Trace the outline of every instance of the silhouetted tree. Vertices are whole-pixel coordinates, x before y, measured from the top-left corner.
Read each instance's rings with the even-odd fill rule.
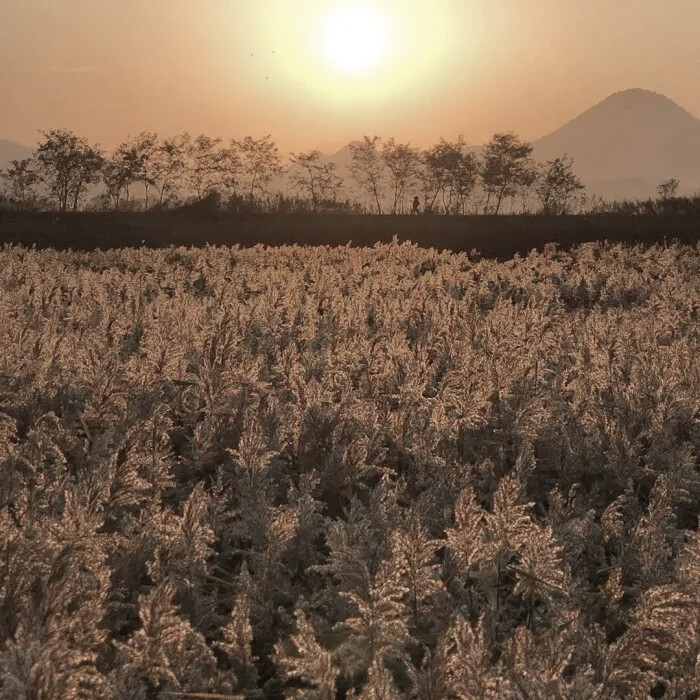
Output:
[[[531,160],[524,169],[519,182],[515,187],[515,191],[511,198],[511,202],[510,213],[514,213],[516,209],[516,205],[519,200],[520,206],[519,213],[525,214],[530,212],[530,199],[537,181],[539,172],[538,165],[535,161]]]
[[[456,166],[461,153],[461,144],[451,144],[442,137],[439,142],[423,153],[423,183],[426,200],[426,212],[432,211],[438,197],[442,192],[443,198],[443,205],[447,202],[448,196],[446,192],[450,192]]]
[[[680,183],[678,179],[674,178],[671,178],[660,183],[657,188],[657,192],[660,199],[667,199],[675,197],[677,194]]]
[[[515,133],[497,133],[487,145],[484,150],[483,157],[482,183],[487,195],[485,207],[485,213],[491,212],[495,214],[499,213],[503,200],[516,194],[519,186],[523,185],[530,177],[532,170],[532,162],[530,157],[533,150],[531,144],[520,140]]]
[[[311,150],[306,152],[290,155],[290,162],[295,166],[290,173],[290,179],[294,187],[303,194],[310,198],[313,208],[317,209],[324,201],[336,201],[342,186],[342,180],[336,175],[336,163],[322,161],[320,150]]]
[[[381,201],[383,196],[385,173],[385,166],[380,149],[381,138],[377,136],[371,137],[365,136],[360,144],[350,144],[350,148],[352,160],[350,167],[350,174],[364,192],[373,199],[378,214],[382,213]]]
[[[222,174],[224,170],[225,150],[220,148],[221,138],[212,138],[204,135],[200,135],[187,145],[186,152],[186,161],[187,179],[189,186],[199,200],[208,194],[219,190],[221,186]]]
[[[191,140],[189,134],[183,133],[167,139],[159,144],[155,150],[151,161],[152,171],[152,179],[159,196],[158,201],[159,206],[164,206],[170,201],[176,199],[186,168],[186,159]]]
[[[459,204],[461,214],[466,214],[466,205],[473,193],[478,180],[481,164],[478,156],[474,153],[463,153],[457,164],[453,188],[456,197]]]
[[[103,163],[103,158],[98,148],[90,145],[87,140],[66,129],[41,132],[45,139],[39,143],[36,159],[39,177],[56,200],[59,211],[64,212],[70,207],[73,211],[77,211],[80,199],[89,184],[93,184],[99,181],[100,173]]]
[[[129,163],[136,181],[141,183],[144,188],[144,210],[148,210],[149,202],[149,188],[155,184],[154,175],[154,160],[159,145],[158,134],[151,132],[142,132],[137,136],[128,140],[118,148],[123,154],[123,163]]]
[[[0,175],[6,184],[5,187],[7,195],[12,202],[18,205],[23,209],[29,208],[35,199],[36,196],[33,188],[39,181],[39,176],[36,170],[36,162],[32,157],[20,160],[12,160],[8,169]]]
[[[254,199],[256,192],[260,195],[264,195],[270,183],[274,177],[281,175],[284,171],[278,149],[270,135],[268,135],[256,140],[247,135],[241,142],[236,143],[237,154],[241,165],[241,173],[246,183],[250,200]]]
[[[574,173],[572,167],[573,161],[569,156],[565,155],[540,165],[536,187],[536,191],[542,206],[542,214],[565,214],[569,213],[573,198],[579,192],[586,188]]]
[[[243,175],[243,164],[238,142],[232,139],[227,148],[222,149],[221,154],[219,180],[219,185],[225,193],[231,197],[235,197]]]
[[[117,212],[120,208],[121,202],[126,188],[128,175],[113,158],[106,159],[103,165],[101,173],[103,183],[105,187],[103,198]]]
[[[474,154],[465,152],[465,140],[460,135],[456,141],[451,142],[441,138],[438,144],[425,151],[423,156],[424,168],[423,176],[427,211],[432,210],[439,195],[443,211],[447,213],[453,212],[458,208],[464,213],[466,202],[476,184],[478,173],[478,159]]]
[[[414,184],[418,177],[420,166],[420,151],[409,144],[397,144],[393,137],[382,145],[382,158],[389,174],[390,184],[393,191],[392,213],[396,214],[399,210],[403,211],[403,200],[407,188]]]
[[[130,199],[130,188],[135,182],[144,182],[145,174],[147,153],[140,147],[138,139],[124,142],[118,146],[109,158],[104,162],[102,170],[102,178],[106,188],[106,197],[117,211],[120,207],[123,198],[128,206]]]

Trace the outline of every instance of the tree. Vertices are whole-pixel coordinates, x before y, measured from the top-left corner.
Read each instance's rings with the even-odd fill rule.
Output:
[[[342,186],[342,180],[337,176],[335,163],[321,161],[321,153],[317,150],[311,150],[304,153],[290,154],[290,162],[296,167],[291,171],[290,178],[293,186],[310,198],[313,208],[317,209],[323,202],[334,201],[337,197]]]
[[[190,136],[186,132],[167,139],[157,146],[152,156],[152,180],[158,193],[158,204],[162,207],[170,201],[176,199],[186,167],[186,156],[190,143]]]
[[[449,208],[451,201],[452,184],[454,180],[454,175],[463,145],[461,135],[456,143],[450,143],[441,137],[440,142],[424,152],[423,157],[424,170],[423,175],[424,192],[426,197],[426,212],[432,211],[438,196],[442,193],[443,207]]]
[[[412,147],[408,144],[398,144],[392,138],[382,145],[382,158],[388,172],[393,193],[392,213],[396,214],[399,210],[403,212],[403,200],[407,188],[411,186],[417,179],[420,166],[420,153],[418,149]]]
[[[105,186],[104,198],[106,202],[110,202],[114,211],[118,211],[120,206],[125,189],[127,186],[127,174],[121,167],[119,162],[113,157],[104,161],[101,173],[103,182]]]
[[[240,171],[245,180],[249,198],[251,202],[255,197],[256,192],[262,197],[275,176],[281,175],[284,171],[278,149],[269,134],[257,140],[247,135],[241,142],[236,143],[237,154],[240,161]]]
[[[73,211],[77,211],[80,199],[85,192],[88,185],[98,182],[103,162],[103,158],[98,148],[90,145],[85,138],[79,137],[70,130],[60,129],[41,133],[45,139],[39,144],[36,157],[38,166],[39,177],[56,199],[59,211],[66,212],[70,206]]]
[[[10,200],[17,204],[23,209],[29,208],[35,198],[35,194],[33,187],[38,183],[40,178],[35,168],[36,164],[34,158],[27,158],[22,160],[12,160],[8,169],[1,176],[6,184],[6,189]]]
[[[243,165],[240,153],[238,141],[231,140],[228,148],[224,148],[220,151],[219,174],[219,186],[227,193],[231,196],[235,197],[243,175]]]
[[[464,138],[460,135],[456,141],[451,142],[441,138],[438,144],[424,152],[423,158],[424,168],[424,187],[427,199],[426,210],[430,211],[435,205],[437,198],[441,197],[442,207],[445,213],[453,212],[458,208],[464,214],[467,200],[471,194],[477,181],[479,163],[475,154],[466,152]]]
[[[153,173],[153,164],[158,147],[158,134],[150,132],[143,132],[119,146],[119,150],[123,153],[122,157],[132,170],[135,177],[135,182],[140,182],[144,188],[144,210],[148,210],[149,200],[149,188],[155,184]]]
[[[147,161],[148,152],[142,147],[138,139],[124,142],[117,147],[109,159],[104,162],[102,170],[102,178],[106,188],[106,198],[111,201],[115,210],[119,209],[123,198],[128,206],[130,199],[130,186],[137,182],[142,182],[146,179]],[[148,185],[152,182],[148,177]]]
[[[485,212],[499,213],[503,199],[514,196],[517,192],[518,187],[524,184],[530,176],[532,169],[532,162],[530,157],[533,149],[530,143],[522,141],[513,133],[497,133],[485,147],[483,156],[482,183],[487,194]],[[491,204],[494,198],[496,203]]]
[[[528,213],[530,196],[537,181],[539,171],[537,165],[534,161],[530,161],[524,168],[519,181],[515,188],[516,191],[514,197],[519,196],[521,204],[521,214]],[[515,205],[515,198],[511,206],[511,212]]]
[[[463,153],[457,164],[453,187],[455,197],[456,196],[461,214],[466,214],[466,206],[475,189],[478,179],[481,165],[479,157],[474,153]]]
[[[678,179],[674,178],[671,178],[660,183],[657,188],[658,197],[661,199],[667,199],[676,197],[680,183]]]
[[[352,161],[349,169],[352,177],[358,184],[374,201],[378,215],[382,213],[381,201],[383,196],[385,169],[380,148],[381,138],[377,136],[371,137],[365,136],[360,144],[350,144],[350,148]]]
[[[208,194],[215,192],[221,183],[221,175],[224,169],[225,151],[220,148],[221,139],[200,135],[187,146],[186,152],[187,160],[186,164],[188,184],[199,201]]]
[[[579,192],[586,188],[572,170],[573,160],[565,154],[563,157],[559,157],[545,163],[540,166],[536,187],[536,191],[542,206],[542,214],[565,214],[569,212],[573,197]]]

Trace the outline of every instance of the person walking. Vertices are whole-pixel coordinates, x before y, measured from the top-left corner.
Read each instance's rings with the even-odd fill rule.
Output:
[[[413,204],[411,214],[414,215],[418,215],[420,212],[420,201],[418,196],[416,195],[413,200]]]

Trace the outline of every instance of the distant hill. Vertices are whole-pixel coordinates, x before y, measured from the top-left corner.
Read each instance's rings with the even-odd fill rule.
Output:
[[[539,160],[551,159],[566,152],[574,159],[574,169],[587,185],[589,190],[610,198],[621,197],[644,197],[654,195],[658,183],[671,177],[679,178],[683,192],[692,192],[700,189],[700,120],[665,96],[644,89],[632,89],[613,94],[552,133],[533,142],[535,157]]]
[[[0,170],[4,170],[8,167],[12,160],[21,160],[30,157],[33,153],[35,149],[10,141],[0,139]]]

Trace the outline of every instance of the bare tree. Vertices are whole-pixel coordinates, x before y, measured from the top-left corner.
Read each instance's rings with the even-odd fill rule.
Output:
[[[575,195],[586,188],[573,171],[573,160],[566,153],[563,157],[559,157],[540,165],[540,171],[535,189],[542,205],[542,214],[564,214],[568,213]]]
[[[407,144],[397,144],[392,137],[382,145],[382,158],[389,174],[390,184],[393,191],[392,214],[403,212],[403,201],[407,188],[413,185],[417,180],[421,162],[419,150]]]
[[[532,171],[532,162],[531,158],[532,148],[531,144],[520,140],[515,133],[497,133],[487,145],[484,150],[483,157],[482,182],[487,195],[485,213],[499,213],[503,200],[516,194],[519,186],[523,185],[529,178]]]
[[[322,162],[320,150],[311,150],[306,152],[290,155],[290,161],[294,166],[290,174],[290,179],[294,187],[307,196],[311,201],[313,208],[317,209],[325,202],[336,200],[342,187],[342,181],[336,173],[336,164],[331,162]]]
[[[34,186],[39,183],[40,179],[35,167],[36,163],[32,157],[20,160],[12,160],[8,169],[0,175],[6,184],[6,190],[10,200],[24,209],[30,208],[36,197]]]
[[[381,138],[377,136],[371,137],[365,136],[360,144],[350,144],[350,148],[352,160],[350,167],[350,174],[364,192],[373,199],[378,214],[382,213],[381,201],[383,196],[385,173],[385,166],[380,149]]]
[[[85,138],[79,137],[70,130],[61,129],[41,132],[44,138],[39,144],[36,158],[38,173],[41,181],[45,183],[51,194],[56,200],[59,211],[64,212],[70,207],[73,211],[77,211],[80,199],[84,194],[88,185],[98,182],[103,162],[103,158],[98,148],[90,145]]]

